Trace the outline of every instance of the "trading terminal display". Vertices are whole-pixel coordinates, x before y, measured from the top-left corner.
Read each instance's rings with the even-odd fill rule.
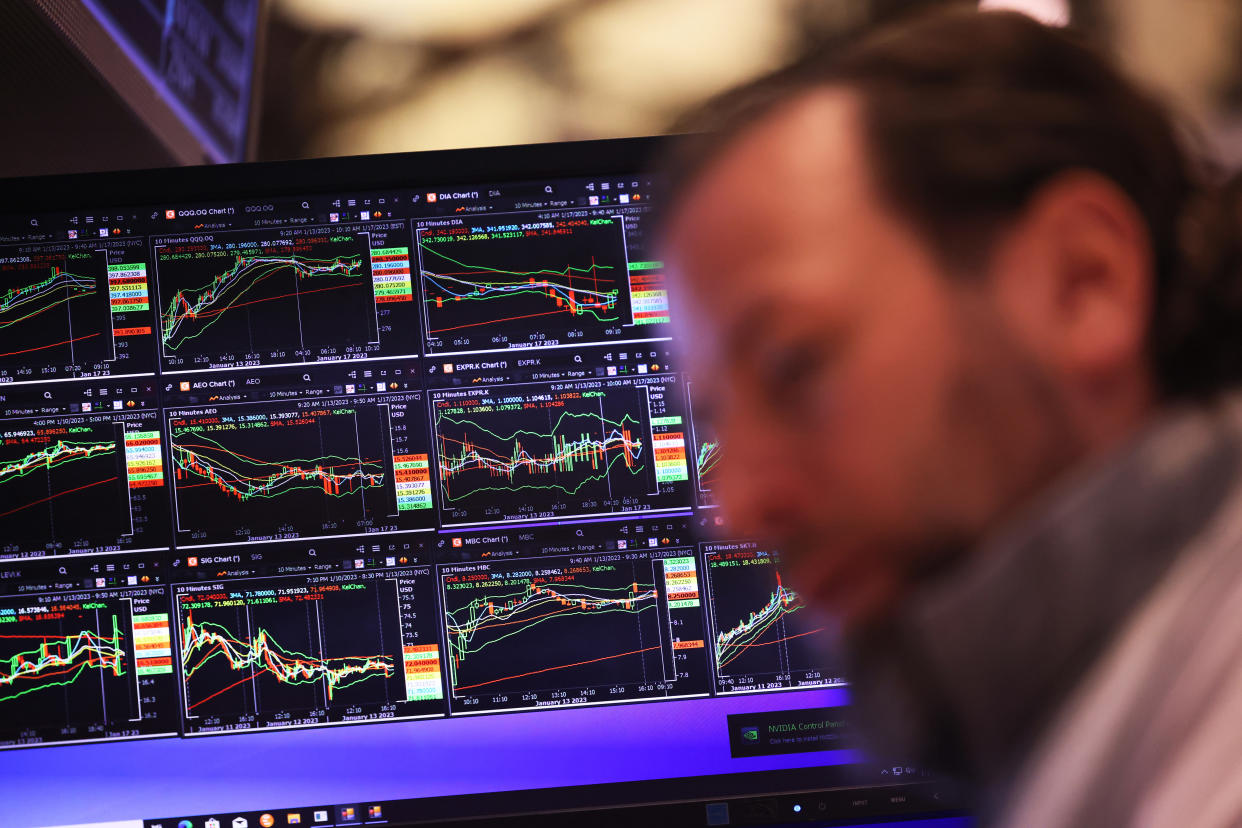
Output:
[[[690,499],[682,411],[676,377],[662,376],[481,388],[476,390],[436,392],[432,397],[444,525],[464,525],[592,515],[684,507]]]
[[[29,386],[19,386],[0,394],[6,417],[0,418],[0,559],[129,551],[165,547],[169,542],[160,428],[157,410],[140,408],[154,403],[136,387],[91,387],[94,402],[74,403],[73,410],[50,403]]]
[[[709,605],[717,693],[749,692],[806,687],[842,681],[827,674],[826,635],[822,625],[808,618],[802,596],[782,582],[779,552],[761,548],[755,542],[712,542],[703,544],[704,582]]]
[[[42,590],[0,598],[0,733],[0,747],[107,740],[174,734],[178,731],[167,592],[159,583],[156,566],[149,559],[141,558],[124,566],[45,566],[37,578],[45,581]],[[82,579],[57,576],[56,569],[67,573],[71,567]]]
[[[149,289],[145,250],[141,240],[106,238],[94,241],[0,247],[0,382],[44,381],[65,378],[136,374],[153,371],[152,329],[149,318]]]
[[[430,526],[433,521],[428,453],[421,393],[399,394],[253,405],[235,404],[204,408],[170,410],[167,425],[174,483],[177,538],[180,545],[237,542],[379,532]]]
[[[716,496],[717,478],[725,452],[723,443],[710,425],[695,423],[692,430],[693,441],[695,486],[700,506],[707,507],[716,505]]]
[[[441,713],[440,657],[433,625],[434,588],[429,569],[400,567],[385,570],[243,580],[176,587],[177,626],[187,734],[393,719]]]
[[[175,210],[153,209],[151,234],[0,248],[0,559],[28,565],[0,571],[0,710],[9,711],[0,747],[162,736],[186,737],[801,689],[842,682],[822,665],[822,630],[806,627],[802,599],[781,581],[779,554],[745,541],[706,541],[723,450],[710,424],[693,417],[693,395],[671,345],[675,314],[643,225],[648,205],[635,195],[576,206],[472,214],[405,195],[406,216],[362,198],[337,199],[326,213],[284,221],[277,209],[180,221]]]
[[[159,341],[165,371],[300,363],[415,353],[417,322],[409,274],[409,255],[407,246],[387,246],[394,230],[400,233],[404,226],[388,223],[356,230],[334,227],[207,233],[157,239],[153,247],[160,295]]]
[[[652,337],[663,332],[657,326],[669,322],[667,294],[658,262],[631,261],[627,252],[625,215],[555,214],[535,221],[520,215],[426,223],[416,229],[428,355],[474,349],[501,349]]]
[[[661,551],[661,555],[633,552],[517,562],[462,564],[441,569],[449,681],[454,712],[539,707],[706,694],[707,672],[694,557],[690,550]]]

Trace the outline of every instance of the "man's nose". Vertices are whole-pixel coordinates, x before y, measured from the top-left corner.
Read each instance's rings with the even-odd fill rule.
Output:
[[[731,451],[732,445],[726,445],[719,482],[719,497],[727,519],[737,532],[758,537],[778,537],[787,534],[796,523],[799,512],[805,504],[805,493],[797,490],[795,471],[782,457],[780,452],[754,450],[753,446],[740,447],[739,451]]]

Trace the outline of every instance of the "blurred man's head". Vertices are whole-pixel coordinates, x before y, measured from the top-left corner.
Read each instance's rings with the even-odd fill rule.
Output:
[[[1218,387],[1239,349],[1205,344],[1215,322],[1203,299],[1212,286],[1192,286],[1178,234],[1190,233],[1178,217],[1194,210],[1194,174],[1164,113],[1088,49],[1017,15],[952,13],[926,18],[880,34],[835,55],[814,58],[730,98],[707,137],[688,141],[675,171],[678,197],[665,226],[666,257],[680,281],[694,348],[696,404],[707,408],[727,448],[720,491],[735,527],[781,545],[794,581],[808,596],[855,623],[884,617],[911,582],[968,548],[1071,466],[1116,445],[1136,430],[1162,398],[1207,393]]]

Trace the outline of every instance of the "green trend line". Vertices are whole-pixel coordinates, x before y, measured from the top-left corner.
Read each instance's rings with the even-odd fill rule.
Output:
[[[95,279],[67,272],[53,266],[51,276],[34,284],[10,290],[0,296],[0,330],[10,327],[57,306],[81,297],[92,295],[96,292]],[[23,314],[15,318],[6,320],[5,316],[13,312]]]
[[[0,467],[0,485],[27,475],[38,470],[49,470],[77,460],[87,459],[94,456],[112,454],[116,451],[117,442],[96,442],[92,441],[74,442],[62,440],[16,460],[3,463]]]
[[[446,500],[458,500],[483,491],[520,491],[524,489],[557,489],[573,496],[587,483],[606,479],[620,460],[633,476],[645,468],[642,463],[643,441],[632,436],[632,429],[640,424],[627,412],[619,422],[588,413],[562,412],[548,434],[521,429],[505,436],[490,430],[473,421],[442,415],[438,419],[466,429],[471,427],[503,443],[513,444],[508,457],[477,445],[465,433],[460,441],[439,434],[441,480]],[[515,474],[521,469],[532,475],[577,471],[580,464],[591,470],[571,489],[559,483],[513,485]],[[469,471],[484,471],[491,476],[508,479],[508,485],[475,488],[455,497],[449,490],[449,482]],[[601,436],[597,437],[584,432],[571,441],[558,433],[567,418],[591,420],[601,426]],[[551,452],[532,455],[524,448],[520,439],[523,435],[552,442]]]
[[[706,491],[704,484],[717,467],[723,453],[721,443],[717,441],[704,441],[699,447],[696,468],[700,489]]]
[[[361,277],[361,257],[357,255],[332,259],[317,259],[299,256],[269,257],[236,255],[232,269],[215,276],[209,284],[197,290],[178,290],[161,316],[161,336],[164,343],[170,350],[175,350],[208,330],[229,309],[238,305],[241,299],[263,280],[286,268],[293,270],[296,281],[327,275],[350,277]],[[192,321],[202,322],[202,327],[196,332],[177,338],[182,328]]]
[[[35,648],[14,655],[0,664],[0,702],[14,699],[43,689],[72,685],[89,668],[112,671],[113,676],[125,675],[124,659],[125,654],[121,644],[122,638],[116,616],[112,615],[112,635],[106,637],[90,631],[83,631],[61,637],[37,635],[24,636],[6,635],[1,638],[20,638],[43,639]],[[5,690],[26,681],[41,682],[3,695]]]
[[[219,657],[223,657],[232,671],[257,670],[270,673],[281,683],[297,685],[325,682],[328,699],[332,700],[337,691],[351,687],[377,676],[391,677],[395,672],[393,657],[385,655],[320,658],[283,647],[262,627],[252,641],[237,638],[224,626],[212,623],[195,624],[191,613],[187,613],[183,634],[182,672],[188,682],[204,665]],[[190,709],[212,698],[214,694],[190,705]]]
[[[741,655],[779,621],[803,608],[800,596],[795,592],[782,586],[778,572],[776,589],[770,594],[768,602],[759,611],[753,611],[728,631],[718,632],[715,644],[717,663],[721,669]]]
[[[528,584],[520,591],[476,598],[460,609],[446,612],[450,665],[450,679],[453,686],[457,686],[457,668],[469,656],[553,619],[612,612],[619,612],[635,615],[655,607],[658,594],[655,585],[635,582],[616,588]],[[513,628],[495,635],[475,646],[476,637],[507,627]]]
[[[243,502],[257,498],[272,498],[295,491],[313,489],[332,496],[341,497],[355,493],[361,489],[382,487],[385,479],[382,463],[328,454],[320,458],[270,461],[262,460],[233,452],[218,442],[194,431],[173,431],[173,457],[178,480],[195,477],[205,480],[230,496]],[[188,434],[204,443],[191,445],[180,441]],[[248,474],[240,468],[235,460],[253,467]],[[210,456],[210,452],[219,452],[223,458]]]
[[[429,247],[420,240],[420,245],[424,250],[465,269],[462,274],[441,274],[426,270],[422,270],[423,277],[442,291],[452,301],[484,301],[507,298],[516,295],[541,295],[556,299],[569,312],[575,315],[589,314],[599,322],[613,322],[619,320],[619,315],[603,316],[603,312],[616,309],[619,289],[604,291],[572,286],[568,282],[574,272],[586,274],[599,270],[614,270],[614,266],[593,264],[588,267],[568,266],[561,270],[512,271],[466,264]],[[485,278],[458,278],[464,276],[477,276],[487,272],[513,277],[515,280],[489,280]],[[426,304],[441,306],[442,298],[425,299]],[[567,283],[555,282],[554,277],[563,277]]]

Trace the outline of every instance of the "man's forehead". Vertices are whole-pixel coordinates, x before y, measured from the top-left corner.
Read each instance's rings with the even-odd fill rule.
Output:
[[[805,228],[799,225],[830,221],[834,213],[858,210],[871,195],[861,138],[859,103],[855,94],[841,87],[812,91],[779,106],[732,141],[693,183],[675,218],[670,237],[677,249],[718,249],[722,240],[750,237],[757,219],[777,220],[765,230],[799,235]]]

